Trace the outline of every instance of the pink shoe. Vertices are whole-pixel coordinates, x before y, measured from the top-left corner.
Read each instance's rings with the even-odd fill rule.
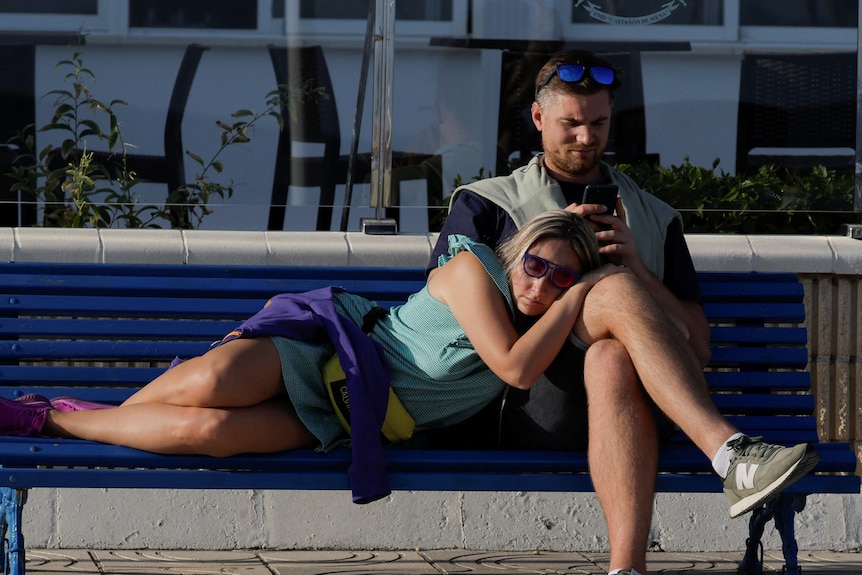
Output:
[[[117,407],[114,405],[94,402],[67,396],[62,396],[51,399],[50,403],[55,410],[63,412],[99,410]]]
[[[0,435],[29,437],[40,436],[50,407],[41,402],[25,403],[0,398]]]
[[[93,402],[68,396],[62,396],[49,400],[44,396],[37,394],[25,394],[14,401],[31,406],[42,407],[47,407],[62,412],[83,411],[105,409],[115,407],[114,405]]]
[[[47,397],[37,394],[27,394],[14,399],[14,401],[30,406],[39,407],[44,407],[51,408],[51,404]]]

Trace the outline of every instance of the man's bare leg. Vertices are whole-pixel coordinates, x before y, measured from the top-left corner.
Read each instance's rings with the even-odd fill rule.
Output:
[[[602,340],[591,346],[586,355],[584,376],[589,408],[589,464],[593,485],[606,519],[610,548],[610,568],[633,568],[645,574],[647,541],[651,525],[658,452],[656,427],[653,415],[630,358],[624,347],[616,340]]]
[[[725,420],[715,407],[709,395],[702,369],[687,341],[668,316],[664,313],[632,274],[616,274],[599,281],[589,293],[575,331],[583,341],[592,344],[604,339],[613,339],[621,343],[627,352],[646,393],[665,414],[683,430],[707,457],[711,458],[737,430]]]
[[[724,490],[731,503],[730,513],[733,518],[762,504],[802,477],[817,465],[820,455],[806,443],[786,448],[743,436],[731,444],[729,440],[738,432],[718,411],[710,398],[702,370],[692,348],[671,320],[632,274],[616,274],[600,280],[589,292],[581,315],[576,324],[576,332],[583,341],[593,344],[606,339],[616,340],[625,348],[646,393],[663,412],[682,429],[709,459],[713,460],[719,451],[728,447],[732,449],[724,453],[726,472]]]

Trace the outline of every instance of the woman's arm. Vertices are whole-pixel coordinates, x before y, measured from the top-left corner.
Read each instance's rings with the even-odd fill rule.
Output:
[[[586,294],[598,279],[617,270],[615,266],[595,270],[569,289],[563,291],[546,312],[523,336],[519,336],[509,317],[509,313],[498,289],[479,261],[472,253],[462,252],[433,274],[428,284],[431,296],[448,306],[481,358],[495,374],[508,384],[526,390],[551,363],[571,331],[579,314]]]

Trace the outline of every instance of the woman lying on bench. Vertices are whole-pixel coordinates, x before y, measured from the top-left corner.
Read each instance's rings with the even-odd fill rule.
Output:
[[[313,447],[326,451],[346,442],[342,408],[349,406],[354,431],[362,418],[361,388],[350,388],[349,404],[342,396],[339,377],[326,377],[336,346],[345,337],[352,337],[356,346],[349,358],[338,354],[345,372],[380,378],[364,385],[383,384],[384,411],[389,388],[417,426],[427,428],[452,425],[467,418],[498,396],[506,384],[527,388],[549,364],[571,330],[586,294],[598,279],[626,271],[611,265],[601,265],[593,232],[579,217],[559,210],[539,217],[514,236],[497,258],[491,248],[462,237],[452,237],[448,261],[409,302],[378,315],[373,301],[341,291],[310,292],[311,300],[321,297],[332,303],[339,317],[348,319],[347,333],[329,334],[325,341],[305,341],[291,331],[293,324],[282,326],[284,302],[280,296],[207,353],[172,367],[113,410],[66,397],[51,402],[32,396],[13,401],[0,400],[0,433],[11,435],[40,435],[93,440],[167,454],[202,454],[221,456]],[[520,337],[515,324],[536,316],[543,316]],[[359,331],[358,339],[349,332],[364,324],[370,338]],[[297,296],[287,293],[288,304]]]

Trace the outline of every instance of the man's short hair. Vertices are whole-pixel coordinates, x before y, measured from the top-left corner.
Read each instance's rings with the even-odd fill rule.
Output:
[[[616,91],[620,88],[622,84],[620,79],[621,71],[615,68],[611,63],[589,51],[581,50],[572,50],[557,54],[547,61],[537,75],[535,82],[535,98],[539,100],[539,92],[547,92],[551,94],[572,94],[591,95],[604,90],[608,92],[613,103]],[[614,70],[614,78],[612,84],[600,84],[586,70],[581,80],[574,82],[566,82],[561,80],[556,67],[567,64],[577,64],[589,69],[595,66],[603,66]]]

